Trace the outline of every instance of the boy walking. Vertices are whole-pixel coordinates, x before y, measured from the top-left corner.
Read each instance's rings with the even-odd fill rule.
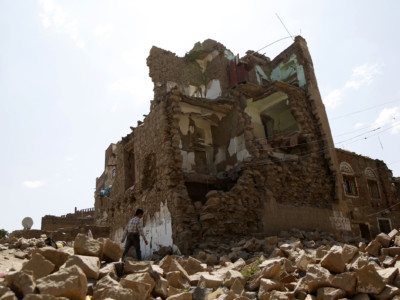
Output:
[[[137,255],[137,259],[140,261],[141,260],[140,239],[140,234],[144,240],[146,245],[148,244],[145,236],[143,230],[143,215],[144,213],[142,209],[136,209],[136,216],[129,221],[124,231],[123,236],[121,243],[123,243],[126,237],[125,250],[122,256],[122,260],[123,262],[131,246],[134,246]]]

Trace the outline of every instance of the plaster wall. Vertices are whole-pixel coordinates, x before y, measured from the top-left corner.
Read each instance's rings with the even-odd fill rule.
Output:
[[[166,247],[170,246],[174,249],[177,249],[173,242],[172,237],[172,224],[171,215],[168,209],[167,203],[163,204],[161,201],[160,206],[160,210],[156,212],[152,215],[147,215],[144,219],[144,223],[143,230],[146,237],[148,241],[148,245],[145,244],[143,238],[140,239],[141,251],[143,258],[145,259],[150,256],[153,252],[157,251],[162,247]],[[122,227],[117,228],[112,235],[112,239],[115,241],[120,242],[124,232],[125,226],[120,226]],[[121,243],[121,246],[124,247],[125,243]]]

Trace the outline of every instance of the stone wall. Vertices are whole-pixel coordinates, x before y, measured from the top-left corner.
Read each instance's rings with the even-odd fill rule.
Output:
[[[98,237],[108,238],[110,235],[110,227],[106,226],[82,225],[75,228],[69,228],[54,230],[20,230],[14,231],[10,234],[9,238],[15,237],[16,238],[20,238],[22,237],[27,239],[34,238],[40,238],[40,236],[44,234],[49,237],[56,241],[63,241],[70,242],[74,241],[77,234],[82,233],[87,234],[89,229],[90,229],[94,238],[100,238]]]
[[[384,230],[380,228],[379,221],[387,220],[392,228],[398,228],[400,225],[400,206],[393,206],[398,203],[400,199],[393,186],[392,173],[383,161],[366,157],[350,152],[339,149],[335,149],[339,163],[344,164],[350,167],[352,172],[342,172],[343,175],[349,175],[354,179],[356,191],[354,195],[343,190],[343,196],[349,208],[349,213],[352,223],[352,229],[355,234],[361,235],[360,228],[360,224],[364,224],[368,227],[371,237]],[[370,182],[376,182],[378,190],[378,197],[374,197],[371,191],[371,187]],[[340,182],[344,186],[343,176]],[[374,175],[375,177],[369,176]]]
[[[47,215],[42,217],[41,226],[41,230],[53,231],[58,229],[77,228],[80,226],[91,225],[95,225],[94,216],[94,208],[88,209],[79,210],[79,211],[75,209],[75,213],[61,216],[57,216]]]

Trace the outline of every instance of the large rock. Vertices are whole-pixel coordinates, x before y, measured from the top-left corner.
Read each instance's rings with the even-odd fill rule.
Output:
[[[397,255],[399,255],[400,257],[400,247],[391,247],[386,249],[390,250],[388,251],[388,255],[392,256],[393,257]],[[397,237],[395,238],[399,237],[400,240],[400,236],[395,236]]]
[[[389,246],[391,242],[391,238],[388,234],[384,233],[381,233],[376,236],[376,240],[383,246],[381,247],[385,247],[385,248],[389,247]]]
[[[198,286],[204,288],[217,288],[223,284],[223,280],[220,276],[208,274],[204,274],[200,276],[200,280],[199,281]]]
[[[392,267],[388,268],[377,270],[378,274],[382,277],[386,285],[387,284],[392,284],[392,283],[399,272],[399,269],[396,267]]]
[[[375,239],[370,242],[366,248],[365,251],[372,256],[378,257],[379,256],[379,252],[382,247],[381,243],[379,242]]]
[[[21,259],[24,259],[28,257],[28,253],[24,252],[26,251],[17,250],[14,254],[14,257]]]
[[[321,266],[333,273],[340,273],[344,272],[345,266],[345,262],[343,261],[342,254],[342,248],[338,246],[333,246],[328,252],[322,259],[321,262]]]
[[[368,258],[363,254],[356,254],[349,264],[349,265],[348,269],[351,271],[355,271],[369,264]]]
[[[66,262],[61,268],[67,268],[74,265],[80,267],[85,274],[87,278],[94,279],[99,279],[100,261],[98,257],[91,256],[75,255],[69,257]]]
[[[400,289],[394,286],[390,285],[386,285],[386,286],[382,292],[378,295],[374,295],[376,296],[373,298],[380,300],[386,300],[393,299],[395,296],[400,294]]]
[[[306,275],[303,279],[303,283],[307,285],[307,289],[310,293],[314,293],[318,288],[323,287],[329,287],[331,286],[331,282],[333,278],[332,274],[326,269],[319,265],[308,265],[306,273]]]
[[[344,262],[346,264],[350,262],[359,251],[359,249],[352,245],[346,244],[343,246],[342,253],[342,258]]]
[[[265,298],[265,294],[273,290],[285,291],[284,285],[281,282],[277,280],[271,279],[262,278],[260,282],[260,286],[258,294],[259,298]]]
[[[203,267],[201,262],[198,260],[192,257],[189,257],[186,264],[184,268],[188,275],[192,275],[198,272],[200,272],[204,271],[204,267]]]
[[[140,296],[136,299],[137,295],[135,295],[135,291],[132,290],[127,288],[119,287],[112,287],[104,290],[102,294],[103,298],[97,298],[93,297],[93,299],[105,299],[109,300],[114,299],[123,300],[142,299],[144,298],[140,298]]]
[[[168,297],[167,300],[192,300],[192,294],[187,292],[184,292]]]
[[[100,241],[93,239],[89,238],[88,236],[84,234],[78,233],[75,239],[74,244],[74,251],[76,255],[96,256],[97,257],[101,258],[102,256],[102,244]]]
[[[327,245],[323,245],[319,247],[316,250],[316,257],[317,259],[321,259],[327,254],[330,249],[331,248]]]
[[[358,293],[365,293],[372,294],[376,295],[381,293],[385,287],[385,283],[384,279],[380,276],[372,262],[367,265],[356,271],[357,275],[357,287],[356,289]]]
[[[155,281],[152,276],[148,273],[136,273],[132,274],[126,275],[121,279],[120,284],[125,287],[127,287],[122,284],[123,279],[126,283],[128,281],[132,281],[144,283],[148,284],[150,287],[150,291],[152,291],[156,284]]]
[[[79,267],[75,266],[70,266],[72,267],[64,268],[54,273],[44,277],[37,280],[37,288],[41,294],[48,294],[53,295],[59,297],[66,297],[70,299],[83,300],[85,299],[87,290],[87,279],[85,274]]]
[[[160,276],[157,278],[155,282],[156,282],[153,292],[154,296],[164,298],[166,298],[168,294],[168,281],[164,278]]]
[[[304,252],[303,252],[296,261],[296,265],[299,270],[302,271],[306,271],[308,265],[311,264],[315,264],[315,258]]]
[[[165,273],[169,272],[178,271],[182,274],[182,276],[188,280],[189,282],[190,278],[189,275],[186,271],[176,260],[173,256],[166,256],[160,261],[159,266],[163,269]]]
[[[226,287],[230,288],[234,282],[234,281],[239,280],[243,285],[246,283],[246,279],[244,277],[241,273],[241,272],[234,270],[229,270],[225,275],[224,283],[223,283]]]
[[[166,273],[166,280],[167,280],[169,285],[178,289],[185,289],[190,287],[190,284],[188,280],[182,276],[182,274],[178,271],[174,271]]]
[[[271,293],[270,298],[268,299],[273,300],[291,300],[295,299],[295,296],[293,292],[288,292],[273,290]]]
[[[108,262],[118,262],[122,256],[124,250],[120,245],[120,244],[109,239],[105,239],[103,245],[103,260],[107,261]]]
[[[140,261],[126,260],[124,266],[124,274],[139,273],[149,272],[153,271],[153,269],[150,261]]]
[[[108,275],[112,278],[116,280],[118,277],[116,270],[115,264],[111,263],[107,264],[104,267],[100,268],[99,273],[99,279],[100,279]]]
[[[18,298],[16,297],[14,292],[7,287],[3,286],[0,286],[0,300],[18,300]]]
[[[346,272],[344,273],[338,274],[334,276],[331,283],[332,287],[338,288],[343,290],[350,295],[351,295],[355,294],[356,288],[357,274],[354,272]]]
[[[254,291],[259,288],[260,284],[260,280],[263,278],[271,279],[275,279],[278,280],[282,267],[283,263],[283,259],[279,258],[277,259],[270,259],[265,261],[257,267],[262,268],[262,269],[250,277],[248,281],[248,287],[250,291]]]
[[[399,231],[395,229],[392,230],[392,231],[388,233],[388,234],[392,241],[393,239],[394,241],[394,237],[398,235],[399,235]]]
[[[48,260],[42,255],[39,253],[34,253],[32,256],[31,260],[24,264],[22,268],[23,271],[27,270],[32,271],[33,275],[33,276],[35,280],[41,278],[50,274],[55,270],[55,264]]]
[[[240,280],[236,279],[233,283],[231,287],[230,286],[231,291],[232,291],[237,295],[241,295],[243,293],[244,289],[244,285]]]
[[[15,294],[18,298],[21,298],[26,295],[34,292],[35,288],[34,278],[33,277],[32,273],[28,274],[23,271],[20,271],[12,273],[6,275],[5,280],[6,286],[10,288]]]
[[[190,280],[189,281],[191,286],[198,286],[198,283],[200,280],[201,275],[205,274],[207,275],[211,274],[208,272],[199,272],[197,273],[189,276],[190,278]]]
[[[129,289],[133,291],[133,297],[132,299],[142,300],[146,300],[150,295],[151,291],[151,285],[147,283],[131,280],[130,279],[125,277],[120,280],[120,284],[125,288]]]
[[[112,278],[108,275],[106,275],[98,281],[93,290],[93,298],[96,299],[105,299],[104,294],[106,290],[114,288],[119,289],[117,288],[122,288],[122,286],[116,280]]]
[[[355,300],[370,300],[370,296],[369,298],[368,294],[364,293],[359,293],[361,294],[358,294],[352,298],[350,299]]]
[[[317,289],[317,300],[335,300],[345,298],[346,294],[347,293],[343,290],[335,288],[329,287],[322,287]]]
[[[56,297],[52,295],[44,294],[28,294],[22,299],[25,300],[68,300],[68,298],[64,297]]]
[[[38,253],[45,257],[46,259],[50,261],[58,268],[62,266],[66,261],[70,255],[69,253],[65,252],[64,253],[61,249],[57,249],[50,247],[44,247],[42,248],[37,248],[33,250],[32,255],[36,253]]]

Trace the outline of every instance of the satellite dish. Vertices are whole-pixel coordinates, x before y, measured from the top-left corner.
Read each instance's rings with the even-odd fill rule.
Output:
[[[22,220],[22,224],[24,228],[24,230],[30,230],[33,224],[33,222],[32,218],[28,217],[26,217]]]

